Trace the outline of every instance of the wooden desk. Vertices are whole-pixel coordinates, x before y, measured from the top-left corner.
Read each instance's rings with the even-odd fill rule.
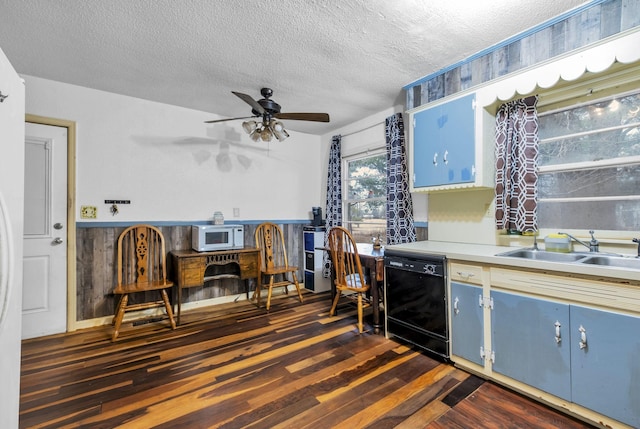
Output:
[[[245,248],[243,249],[227,250],[207,252],[199,252],[192,250],[179,250],[170,252],[170,258],[172,270],[172,278],[177,287],[177,324],[180,324],[182,293],[182,289],[204,285],[205,281],[224,278],[237,278],[245,281],[245,288],[248,299],[249,289],[248,281],[253,278],[258,279],[259,275],[259,248]],[[225,266],[235,263],[237,270],[205,276],[208,266]]]
[[[370,289],[372,304],[372,311],[374,332],[379,333],[383,325],[380,320],[380,296],[381,298],[380,288],[383,284],[384,280],[384,246],[379,249],[374,249],[372,243],[356,243],[362,266],[369,269],[370,281]],[[335,273],[332,273],[331,290],[331,296],[333,301],[336,293],[335,282]],[[327,251],[327,248],[318,248]]]

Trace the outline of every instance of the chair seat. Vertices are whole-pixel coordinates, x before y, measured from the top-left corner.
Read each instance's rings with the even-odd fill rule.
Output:
[[[345,276],[345,284],[339,284],[337,287],[341,289],[345,289],[352,290],[360,292],[367,291],[371,287],[367,284],[362,284],[360,276],[356,273]]]
[[[298,271],[298,267],[292,266],[284,267],[286,266],[276,266],[274,267],[265,268],[261,271],[265,275],[274,275],[287,273],[292,272],[296,272]]]
[[[159,290],[168,288],[173,287],[174,283],[168,280],[165,281],[161,280],[156,281],[135,283],[120,285],[115,288],[113,292],[115,294],[123,294],[141,292],[153,290]]]

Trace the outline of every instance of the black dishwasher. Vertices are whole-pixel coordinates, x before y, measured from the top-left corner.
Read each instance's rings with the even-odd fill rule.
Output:
[[[391,337],[397,337],[424,350],[447,360],[449,356],[449,336],[447,310],[446,281],[446,257],[437,255],[426,255],[414,253],[408,253],[386,249],[384,261],[385,271],[385,310],[386,332]]]

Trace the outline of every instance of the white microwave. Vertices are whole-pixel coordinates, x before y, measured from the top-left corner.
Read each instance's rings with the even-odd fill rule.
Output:
[[[198,252],[221,250],[240,249],[244,247],[244,225],[192,225],[191,231],[192,233],[192,248]]]

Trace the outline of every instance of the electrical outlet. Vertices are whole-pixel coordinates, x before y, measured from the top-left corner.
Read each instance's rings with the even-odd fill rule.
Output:
[[[93,206],[81,206],[81,218],[86,219],[95,219],[97,216],[97,207]]]
[[[233,215],[236,219],[237,218],[240,216],[240,209],[238,208],[233,208]]]

